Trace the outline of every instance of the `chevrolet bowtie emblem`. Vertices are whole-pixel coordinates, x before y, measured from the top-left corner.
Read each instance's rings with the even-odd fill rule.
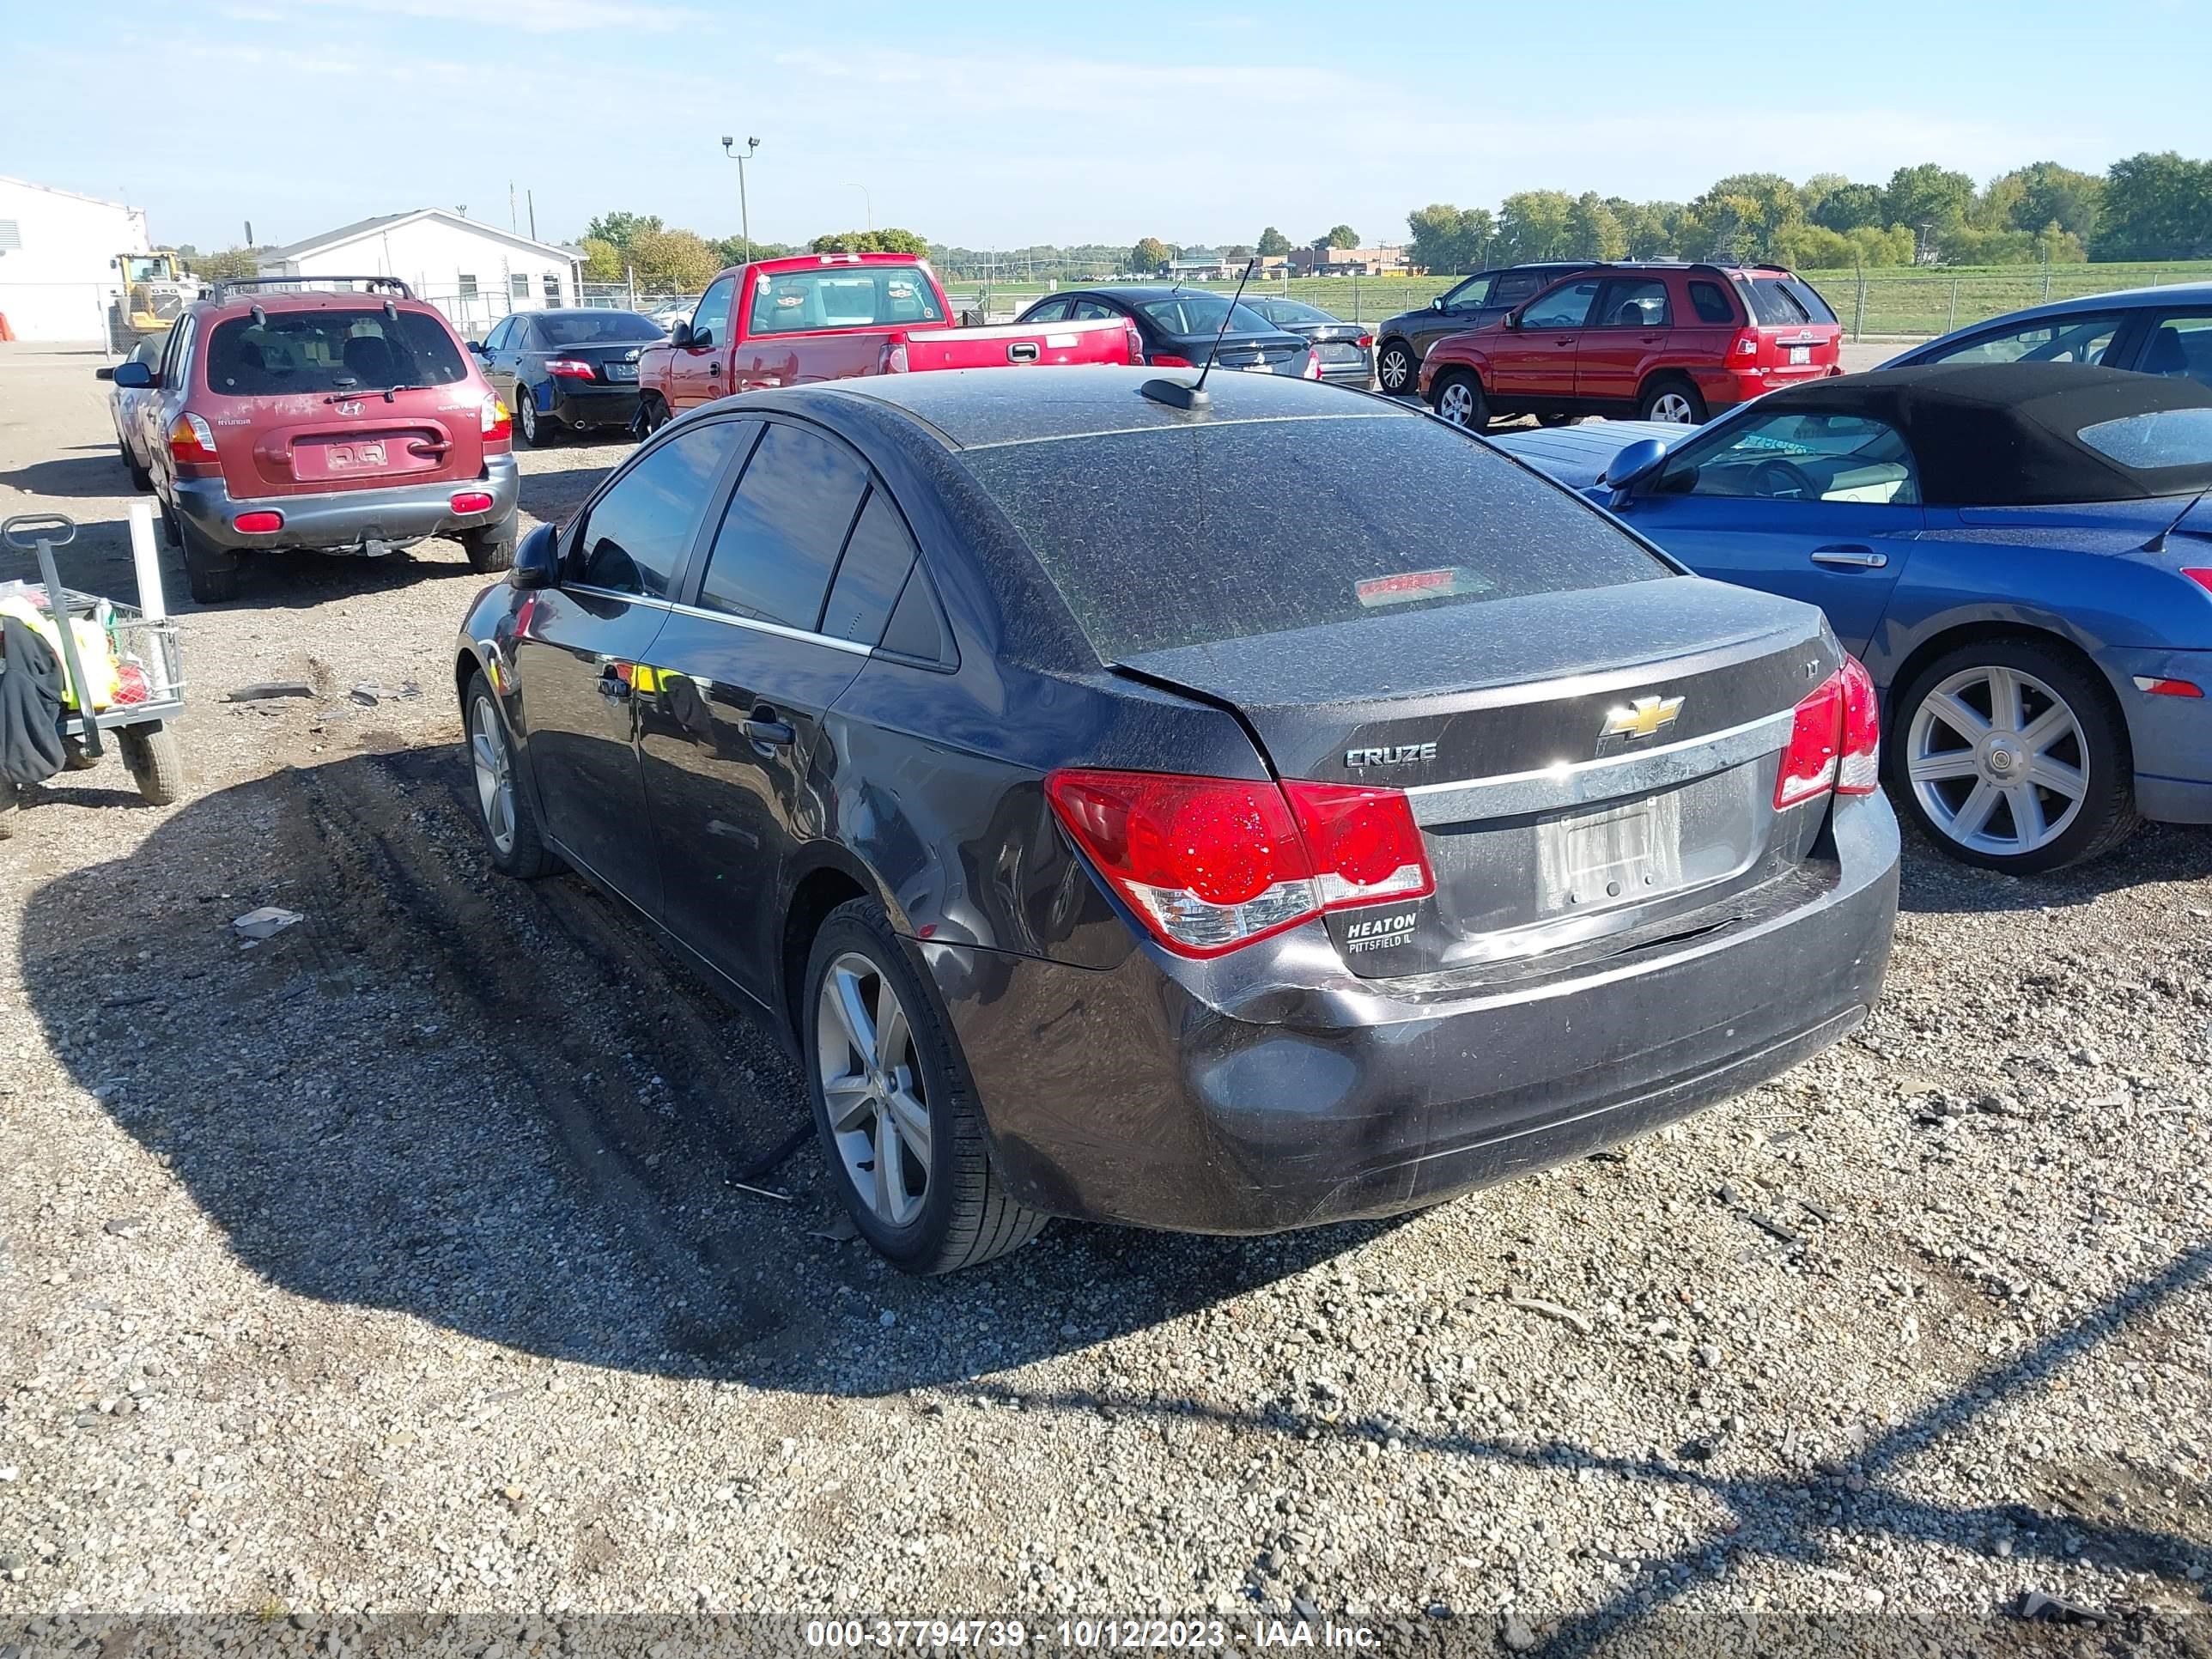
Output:
[[[1632,741],[1652,737],[1675,721],[1686,699],[1680,696],[1667,698],[1654,696],[1638,698],[1628,707],[1616,707],[1608,713],[1601,738],[1624,737]]]

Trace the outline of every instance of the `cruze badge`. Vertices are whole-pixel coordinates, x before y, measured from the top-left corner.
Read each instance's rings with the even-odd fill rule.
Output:
[[[1392,765],[1431,761],[1437,757],[1437,744],[1432,742],[1384,747],[1368,747],[1350,749],[1346,751],[1345,764],[1350,768]]]
[[[1623,737],[1632,741],[1653,737],[1675,721],[1686,699],[1680,696],[1667,698],[1654,696],[1638,698],[1628,707],[1617,707],[1609,711],[1601,733],[1601,738]]]

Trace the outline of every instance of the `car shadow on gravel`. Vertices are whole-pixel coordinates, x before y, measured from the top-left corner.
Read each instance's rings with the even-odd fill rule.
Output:
[[[470,777],[456,749],[424,747],[287,770],[189,802],[125,859],[71,871],[32,896],[23,925],[21,977],[47,1046],[118,1124],[165,1165],[247,1269],[284,1291],[333,1304],[391,1310],[545,1358],[814,1392],[879,1394],[975,1379],[1209,1305],[1354,1247],[1387,1223],[1253,1240],[1184,1238],[1061,1223],[1002,1262],[940,1280],[913,1281],[888,1269],[840,1226],[795,1069],[776,1041],[691,977],[625,908],[568,876],[526,885],[497,877],[483,860]],[[265,905],[301,916],[264,943],[240,939],[233,920]],[[161,1274],[159,1228],[138,1235],[150,1285]]]
[[[2212,877],[2212,828],[2146,823],[2124,845],[2105,857],[2033,878],[2009,876],[1964,865],[1942,854],[1926,836],[1905,825],[1900,908],[1920,914],[1984,914],[2063,908],[2087,904],[2114,892],[2148,884],[2190,883]]]

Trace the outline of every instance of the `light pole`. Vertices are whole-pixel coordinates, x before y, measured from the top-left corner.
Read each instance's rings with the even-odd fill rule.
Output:
[[[747,137],[745,150],[740,151],[735,149],[736,142],[734,137],[724,136],[720,141],[726,154],[738,162],[739,173],[741,208],[741,232],[744,252],[744,263],[750,264],[750,255],[749,211],[744,178],[744,162],[757,150],[760,142],[757,137]]]
[[[863,194],[867,222],[866,228],[872,234],[873,228],[872,195],[866,185],[848,181],[847,187],[854,188]]]

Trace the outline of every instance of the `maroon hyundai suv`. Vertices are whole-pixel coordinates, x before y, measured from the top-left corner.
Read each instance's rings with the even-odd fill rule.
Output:
[[[157,365],[126,362],[115,368],[115,385],[150,389],[151,470],[168,540],[182,548],[192,598],[207,604],[236,597],[241,554],[286,548],[378,557],[434,535],[459,539],[474,571],[501,571],[512,564],[519,486],[508,414],[444,316],[392,277],[307,278],[342,285],[337,291],[307,291],[298,277],[223,282],[174,324]]]

